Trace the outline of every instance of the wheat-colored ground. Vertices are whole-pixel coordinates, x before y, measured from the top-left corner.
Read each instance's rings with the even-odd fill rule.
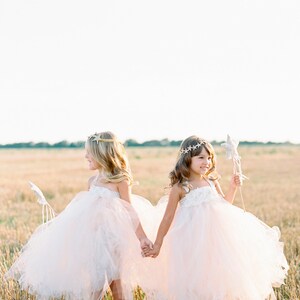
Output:
[[[37,225],[41,224],[41,209],[28,185],[29,179],[41,188],[49,202],[57,212],[61,211],[77,192],[87,188],[87,179],[95,173],[88,171],[83,149],[75,150],[0,150],[0,157],[0,262],[0,299],[33,299],[25,292],[21,292],[14,282],[6,283],[2,277],[18,254],[19,249],[27,240]],[[299,183],[300,161],[300,147],[240,147],[239,151],[242,158],[243,171],[250,179],[245,182],[242,188],[246,209],[260,218],[270,226],[276,225],[280,227],[285,245],[285,251],[290,267],[289,275],[285,285],[275,291],[278,299],[300,299],[300,200]],[[133,187],[133,192],[149,199],[154,203],[164,194],[164,189],[168,184],[168,174],[176,160],[177,148],[129,148],[127,151],[135,179],[140,184]],[[226,194],[233,163],[224,159],[224,149],[216,147],[218,163],[218,170],[221,176],[221,185]],[[242,207],[241,198],[237,194],[235,205]]]

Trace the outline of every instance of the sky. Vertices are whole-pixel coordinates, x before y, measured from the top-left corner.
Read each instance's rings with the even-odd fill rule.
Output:
[[[179,1],[175,0],[112,0],[106,1],[46,0],[0,0],[0,144],[19,142],[42,141],[53,143],[63,140],[74,141],[85,140],[91,133],[111,130],[122,140],[134,139],[140,142],[153,139],[181,140],[194,134],[209,140],[225,140],[228,133],[237,140],[286,142],[300,143],[299,112],[298,104],[300,97],[300,0],[214,0],[210,1],[194,0]]]

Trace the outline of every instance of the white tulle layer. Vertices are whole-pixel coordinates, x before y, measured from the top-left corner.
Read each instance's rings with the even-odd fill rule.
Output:
[[[204,187],[192,191],[181,200],[171,227],[167,235],[157,260],[149,259],[145,262],[148,271],[152,269],[152,275],[141,274],[139,280],[142,287],[149,295],[148,299],[164,299],[173,300],[178,299],[193,300],[197,299],[206,300],[266,300],[269,296],[274,297],[273,287],[283,285],[288,269],[288,265],[283,252],[283,243],[279,241],[281,231],[276,227],[271,228],[252,215],[225,201],[212,187]],[[161,218],[167,204],[166,198],[163,198],[152,212],[157,220]],[[144,225],[149,217],[144,217],[141,208],[133,203]],[[151,235],[151,226],[145,226]],[[157,228],[156,224],[152,225]]]
[[[81,192],[74,198],[64,211],[47,224],[39,227],[22,250],[19,257],[5,276],[18,280],[23,289],[28,289],[40,299],[46,299],[63,295],[68,299],[76,300],[91,299],[93,294],[106,288],[112,280],[121,279],[125,299],[132,299],[132,290],[139,284],[147,294],[147,299],[166,300],[196,300],[262,300],[270,296],[274,296],[272,286],[278,286],[283,283],[287,273],[288,267],[283,251],[283,244],[279,241],[280,233],[277,227],[271,228],[249,213],[245,212],[221,198],[212,187],[204,187],[191,191],[181,200],[171,227],[166,237],[160,254],[156,259],[142,258],[138,240],[135,231],[138,221],[132,207],[118,197],[118,194],[107,189],[95,186],[88,192]],[[160,222],[163,216],[167,203],[167,197],[163,197],[157,206],[153,207],[149,201],[133,194],[132,204],[138,214],[142,224],[149,237],[154,240]]]
[[[107,189],[94,187],[91,191],[79,193],[70,203],[62,213],[48,223],[39,227],[33,234],[23,249],[19,257],[7,273],[5,277],[17,279],[23,289],[28,289],[40,299],[47,299],[51,297],[59,297],[63,295],[68,299],[91,299],[93,293],[104,290],[112,280],[124,277],[124,287],[129,288],[123,292],[132,295],[131,291],[137,283],[135,279],[137,275],[135,265],[132,261],[138,262],[142,259],[138,240],[135,234],[137,223],[131,207],[128,203],[118,198],[118,194]]]

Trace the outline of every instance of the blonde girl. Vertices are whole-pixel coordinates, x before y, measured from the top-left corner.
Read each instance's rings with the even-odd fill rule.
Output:
[[[39,299],[46,299],[63,296],[67,299],[101,299],[110,285],[114,299],[132,299],[131,290],[137,283],[132,275],[136,272],[132,268],[132,261],[141,259],[140,247],[151,247],[151,243],[148,239],[131,204],[131,185],[133,180],[124,147],[114,134],[110,132],[101,132],[89,136],[86,142],[86,156],[91,171],[97,171],[96,175],[91,177],[88,182],[88,191],[79,192],[65,209],[60,214],[44,225],[38,227],[22,250],[19,257],[7,273],[5,277],[17,279],[22,289],[27,289]]]

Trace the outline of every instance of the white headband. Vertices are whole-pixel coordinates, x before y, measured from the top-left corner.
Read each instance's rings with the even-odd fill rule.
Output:
[[[184,148],[180,150],[180,154],[185,154],[192,150],[194,150],[198,148],[204,144],[206,144],[206,141],[204,140],[200,140],[202,141],[199,141],[196,145],[192,146],[191,145],[186,148]]]

